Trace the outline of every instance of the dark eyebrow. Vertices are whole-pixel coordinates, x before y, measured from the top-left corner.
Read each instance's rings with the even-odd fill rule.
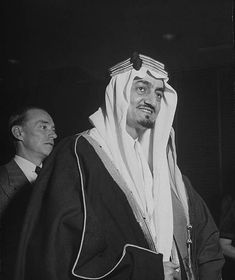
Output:
[[[147,86],[152,85],[151,83],[145,80],[140,79],[142,78],[136,77],[133,79],[137,82],[141,82]],[[164,92],[165,88],[164,83],[163,86],[156,88],[156,90],[160,90],[160,91]]]
[[[49,124],[50,126],[50,122],[48,121],[43,120],[39,120],[36,122],[36,124],[40,123],[45,124]],[[52,127],[55,128],[55,126],[53,123]]]
[[[49,124],[49,122],[44,120],[39,120],[35,123],[38,123]]]
[[[139,82],[141,82],[146,85],[150,85],[152,83],[147,82],[149,81],[143,80],[143,79],[139,77],[135,77],[134,80],[134,81]]]
[[[156,88],[156,90],[160,90],[160,91],[164,92],[165,88],[163,84],[163,87]]]

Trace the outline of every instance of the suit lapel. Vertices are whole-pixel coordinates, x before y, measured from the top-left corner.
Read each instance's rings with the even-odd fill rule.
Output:
[[[9,184],[9,186],[6,186],[5,192],[6,192],[9,197],[11,197],[11,194],[18,191],[21,188],[19,187],[26,185],[24,184],[29,184],[29,182],[28,180],[22,171],[14,160],[11,160],[7,165],[6,163],[6,168],[8,172]]]

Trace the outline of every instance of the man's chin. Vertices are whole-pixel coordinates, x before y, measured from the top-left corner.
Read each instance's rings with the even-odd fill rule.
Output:
[[[49,144],[46,148],[45,150],[44,148],[44,155],[48,156],[51,152],[53,150],[53,146],[49,146]]]
[[[143,127],[147,129],[151,129],[155,127],[154,126],[155,122],[149,119],[147,119],[139,121],[139,124]]]

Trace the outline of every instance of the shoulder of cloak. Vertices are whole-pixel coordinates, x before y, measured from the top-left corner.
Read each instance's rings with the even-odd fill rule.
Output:
[[[198,193],[192,185],[188,177],[184,175],[183,176],[183,180],[185,184],[186,190],[188,197],[189,207],[189,211],[191,223],[195,224],[194,225],[194,229],[200,230],[202,228],[206,228],[205,224],[209,228],[211,232],[217,232],[218,230],[217,226],[206,203],[199,193]]]

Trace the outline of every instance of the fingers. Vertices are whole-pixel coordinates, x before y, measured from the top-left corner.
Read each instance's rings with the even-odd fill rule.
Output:
[[[165,280],[170,280],[179,279],[180,268],[179,264],[175,264],[169,261],[167,262],[163,262],[163,266],[164,270]]]

